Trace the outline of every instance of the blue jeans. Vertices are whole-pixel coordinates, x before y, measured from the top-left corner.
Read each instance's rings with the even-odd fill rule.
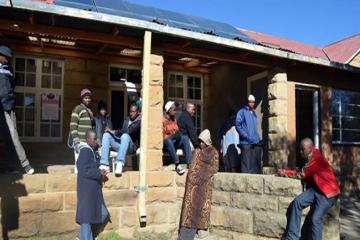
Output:
[[[308,232],[310,236],[305,239],[322,240],[322,232],[323,222],[326,214],[330,208],[336,204],[337,198],[338,197],[328,198],[323,194],[314,188],[310,188],[295,198],[290,205],[287,211],[287,219],[286,240],[298,240],[301,221],[302,211],[305,207],[311,206],[310,211],[306,217],[305,223],[303,227],[309,227],[308,231],[304,231],[302,233]]]
[[[80,240],[95,240],[94,235],[96,235],[96,231],[95,233],[96,227],[99,227],[99,224],[81,224],[80,229],[79,235]],[[104,223],[108,220],[109,216],[109,215],[108,211],[104,205],[102,205],[101,210],[102,223]]]
[[[117,151],[118,153],[116,160],[116,162],[120,162],[124,164],[126,154],[129,152],[134,152],[135,146],[132,141],[131,137],[127,134],[126,133],[122,134],[120,138],[117,138],[108,133],[104,133],[102,140],[101,155],[100,164],[107,165],[109,165],[109,154],[110,148],[111,148]]]
[[[186,136],[182,135],[180,140],[177,141],[169,138],[164,140],[164,144],[165,148],[168,152],[170,156],[174,161],[175,164],[179,164],[180,162],[179,158],[176,153],[176,150],[180,148],[182,149],[185,155],[186,162],[187,164],[191,163],[192,158],[192,154],[190,145],[189,138]]]

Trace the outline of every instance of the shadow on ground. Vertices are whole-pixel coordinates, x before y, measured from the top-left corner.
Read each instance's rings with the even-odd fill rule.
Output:
[[[343,196],[341,199],[340,221],[340,223],[341,240],[357,240],[359,239],[360,231],[360,199]]]

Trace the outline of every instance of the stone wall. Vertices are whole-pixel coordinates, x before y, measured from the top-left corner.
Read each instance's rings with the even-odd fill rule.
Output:
[[[213,202],[209,231],[200,233],[198,238],[213,239],[278,239],[283,232],[286,225],[285,211],[293,197],[301,192],[300,182],[296,180],[260,175],[218,173],[214,179]],[[51,236],[63,236],[63,239],[74,239],[79,227],[75,222],[76,200],[76,175],[70,174],[39,174],[31,176],[9,175],[0,175],[2,186],[0,190],[1,204],[1,222],[3,230],[8,229],[8,235],[10,239],[18,239],[35,236],[47,239]],[[154,171],[147,173],[147,182],[149,189],[146,194],[147,224],[145,228],[140,228],[137,206],[137,194],[133,188],[138,185],[139,176],[137,172],[125,172],[121,178],[116,178],[111,174],[103,189],[105,200],[113,221],[106,226],[105,231],[117,231],[123,239],[130,239],[136,235],[155,233],[162,233],[167,235],[167,239],[176,239],[184,190],[186,175],[179,176],[173,171]],[[338,208],[333,208],[331,217],[326,220],[325,240],[339,239],[339,231]]]

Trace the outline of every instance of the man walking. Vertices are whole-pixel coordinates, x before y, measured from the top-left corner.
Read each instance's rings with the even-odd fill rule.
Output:
[[[19,139],[16,125],[15,106],[15,91],[14,93],[15,83],[14,78],[11,67],[10,61],[12,57],[12,53],[11,49],[5,46],[0,46],[0,100],[5,117],[6,122],[6,126],[0,126],[5,131],[10,131],[11,139],[16,151],[17,156],[20,161],[21,165],[24,169],[27,174],[33,174],[34,170],[31,166],[27,157],[24,149]],[[9,149],[4,150],[9,152]]]
[[[340,192],[338,183],[329,162],[323,157],[319,150],[315,148],[311,139],[306,138],[301,141],[300,148],[300,153],[305,161],[304,167],[302,168],[300,172],[282,169],[278,171],[280,176],[295,178],[300,180],[306,183],[306,191],[297,196],[290,205],[287,212],[287,227],[285,233],[285,240],[295,240],[299,239],[299,233],[301,221],[302,210],[310,205],[310,211],[306,217],[303,227],[307,228],[307,231],[302,231],[302,239],[307,239],[322,240],[322,229],[325,216],[331,207],[335,205]]]
[[[96,228],[106,223],[109,218],[109,213],[105,205],[102,190],[102,183],[105,181],[107,172],[99,169],[96,161],[94,149],[97,147],[97,141],[96,132],[93,130],[87,130],[85,135],[86,143],[81,144],[79,147],[79,156],[76,165],[78,170],[77,181],[77,201],[76,222],[81,225],[78,237],[81,240],[91,240],[95,239],[97,233]]]
[[[192,103],[187,103],[186,106],[185,111],[182,112],[177,120],[178,125],[181,133],[189,138],[190,140],[192,150],[196,148],[199,148],[199,145],[197,137],[197,131],[194,124],[194,119],[193,119],[195,115],[195,105]]]
[[[259,145],[260,139],[259,135],[257,131],[257,117],[255,111],[255,97],[252,95],[248,95],[248,102],[246,106],[239,110],[236,117],[236,128],[240,136],[241,156],[241,172],[248,173],[261,174],[261,153],[262,149]]]
[[[116,159],[115,174],[117,176],[122,176],[123,167],[125,160],[126,154],[130,152],[132,153],[136,152],[136,150],[140,145],[140,140],[141,118],[138,107],[135,103],[130,106],[130,111],[129,116],[124,122],[122,128],[118,130],[114,130],[107,128],[103,136],[102,142],[101,153],[100,168],[106,171],[109,171],[109,154],[110,148],[114,149],[119,152]]]

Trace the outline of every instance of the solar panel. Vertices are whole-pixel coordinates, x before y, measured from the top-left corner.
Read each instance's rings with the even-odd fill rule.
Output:
[[[189,30],[194,32],[205,33],[230,39],[235,39],[251,43],[256,43],[256,41],[238,30],[229,24],[219,22],[199,17],[192,16],[171,11],[159,9],[154,7],[131,3],[123,0],[57,0],[54,4],[65,6],[96,11],[103,13],[131,18],[153,22],[181,29]]]

